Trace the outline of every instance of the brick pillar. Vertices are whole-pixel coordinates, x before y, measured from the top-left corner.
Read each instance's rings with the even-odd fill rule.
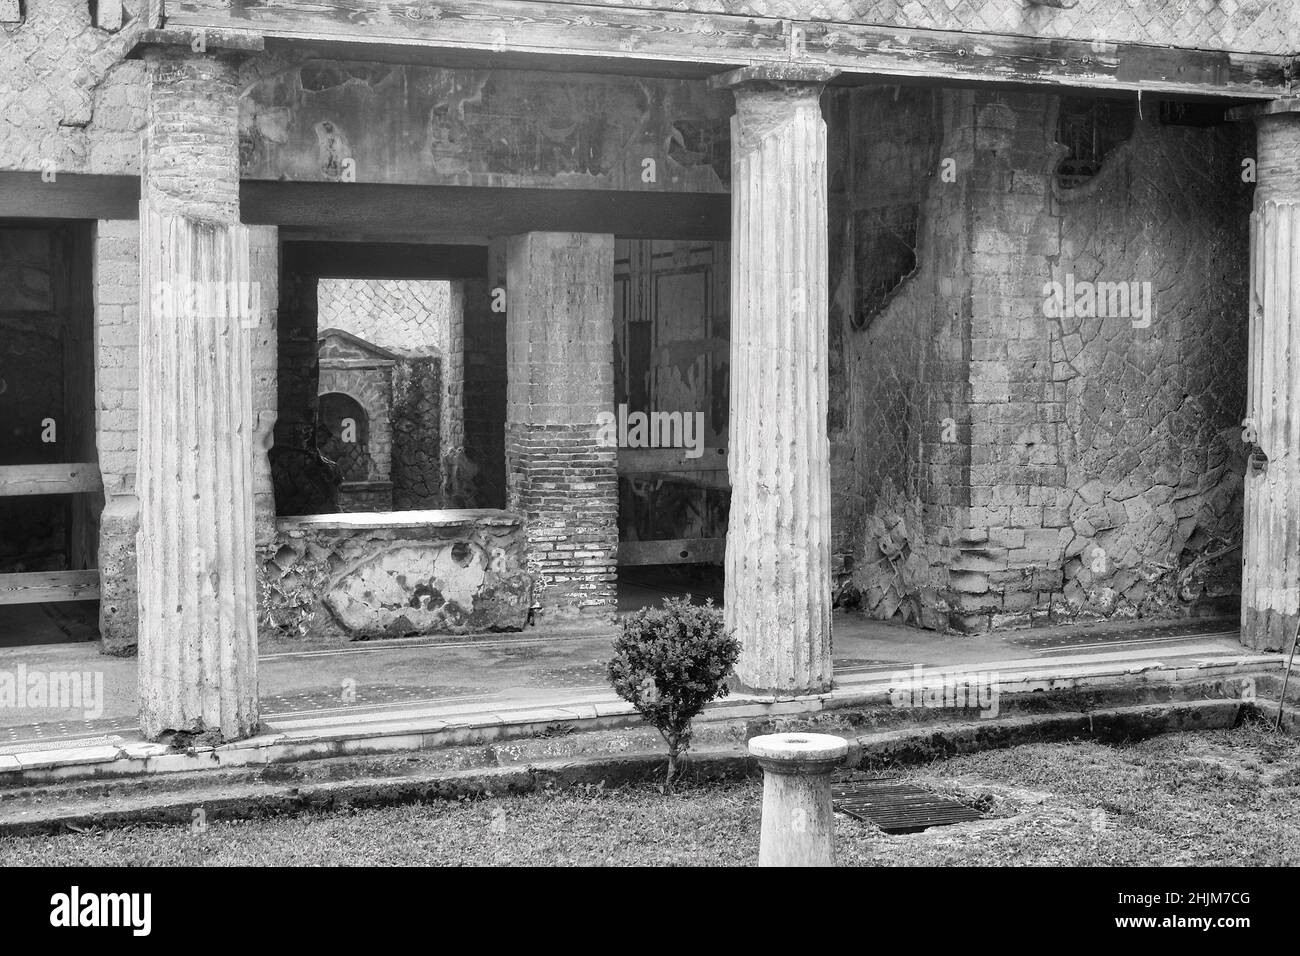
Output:
[[[547,618],[612,613],[616,600],[617,503],[617,449],[597,446],[600,413],[613,410],[613,347],[612,298],[614,241],[611,235],[564,233],[531,233],[510,238],[507,247],[507,354],[508,388],[506,436],[507,508],[525,516],[528,567],[535,580],[535,598]]]
[[[732,121],[732,216],[730,434],[729,467],[732,490],[726,553],[725,609],[727,620],[743,647],[736,674],[745,689],[784,694],[821,692],[831,687],[830,514],[829,445],[827,429],[828,355],[826,126],[820,108],[820,93],[830,74],[796,70],[775,73],[745,69],[714,80],[735,92],[736,114]]]
[[[98,556],[101,584],[99,623],[103,652],[126,656],[137,649],[137,602],[136,537],[138,530],[138,502],[135,492],[140,387],[138,314],[140,291],[138,222],[127,220],[99,221],[95,241],[95,275],[96,439],[104,492],[104,507],[100,523]]]
[[[1242,604],[1242,643],[1259,651],[1289,648],[1300,619],[1300,103],[1291,100],[1289,107],[1279,103],[1257,118],[1257,183],[1251,220],[1251,256],[1247,417],[1254,423],[1258,445],[1246,470],[1245,489]]]
[[[140,441],[138,465],[139,683],[141,728],[148,738],[179,730],[225,741],[251,735],[258,725],[255,609],[253,444],[269,426],[254,419],[250,341],[259,321],[252,311],[249,233],[239,222],[236,69],[228,59],[155,48],[148,53],[150,80],[141,200]]]

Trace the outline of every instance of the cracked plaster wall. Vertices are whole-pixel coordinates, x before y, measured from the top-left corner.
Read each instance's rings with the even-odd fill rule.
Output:
[[[1240,181],[1241,162],[1253,149],[1248,129],[1162,125],[1155,103],[1089,184],[1066,194],[1055,188],[1057,99],[1041,95],[941,91],[941,157],[956,160],[956,182],[947,183],[897,151],[898,135],[863,138],[842,156],[859,171],[849,187],[831,177],[850,209],[922,200],[916,270],[864,332],[848,323],[855,280],[849,235],[832,264],[832,431],[838,552],[852,560],[842,576],[871,615],[968,630],[1092,619],[1230,612],[1240,584],[1241,480],[1245,458],[1239,438],[1245,386],[1245,287],[1250,187]],[[1130,317],[1052,319],[1043,314],[1044,284],[1068,273],[1080,281],[1151,281],[1156,312],[1150,328],[1134,328]],[[855,121],[879,129],[879,92],[860,94]],[[904,93],[899,108],[919,125],[929,108],[924,95]],[[933,144],[913,133],[912,151],[931,158]],[[957,427],[944,436],[943,416]]]

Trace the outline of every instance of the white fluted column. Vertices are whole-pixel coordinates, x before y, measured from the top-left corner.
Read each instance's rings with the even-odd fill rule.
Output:
[[[1258,434],[1256,451],[1245,477],[1242,609],[1242,643],[1259,651],[1289,649],[1300,620],[1300,111],[1300,101],[1272,104],[1257,119],[1257,181],[1251,225],[1251,266],[1249,312],[1248,418]]]
[[[732,121],[732,175],[730,443],[728,461],[732,491],[726,551],[725,617],[743,645],[736,675],[745,689],[780,694],[819,692],[831,687],[830,526],[829,446],[827,431],[827,138],[819,97],[829,72],[806,70],[746,70],[715,79],[735,93],[736,113]]]
[[[139,608],[139,683],[141,728],[150,739],[178,731],[225,741],[251,735],[258,726],[254,558],[253,385],[250,350],[256,291],[250,284],[249,233],[239,222],[236,72],[230,60],[163,49],[149,53],[150,92],[141,199],[140,434],[137,487],[140,504],[140,528],[137,541]]]

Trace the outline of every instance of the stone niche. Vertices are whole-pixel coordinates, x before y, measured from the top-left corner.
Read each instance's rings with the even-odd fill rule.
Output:
[[[532,598],[532,580],[524,567],[522,518],[506,511],[484,510],[398,511],[386,514],[338,514],[278,518],[274,540],[259,550],[259,636],[263,641],[307,640],[330,642],[409,636],[520,630],[525,626]]]
[[[341,512],[390,511],[392,507],[391,459],[392,449],[392,369],[399,355],[342,330],[325,328],[318,335],[319,377],[318,396],[322,434],[320,440],[322,453],[339,465],[344,480],[337,497]]]

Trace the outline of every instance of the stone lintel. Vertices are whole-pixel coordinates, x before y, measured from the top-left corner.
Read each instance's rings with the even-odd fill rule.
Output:
[[[709,86],[713,89],[733,89],[739,86],[756,84],[765,85],[798,84],[824,85],[839,76],[842,71],[834,68],[813,64],[780,64],[743,67],[709,77]]]
[[[264,52],[265,46],[264,39],[260,34],[231,30],[199,28],[144,29],[135,38],[125,55],[126,59],[142,59],[152,52],[177,52],[206,53],[217,56],[236,57],[246,57]]]
[[[1225,116],[1229,121],[1239,121],[1254,120],[1267,116],[1286,114],[1300,114],[1300,96],[1284,96],[1272,100],[1235,107],[1226,111]]]

